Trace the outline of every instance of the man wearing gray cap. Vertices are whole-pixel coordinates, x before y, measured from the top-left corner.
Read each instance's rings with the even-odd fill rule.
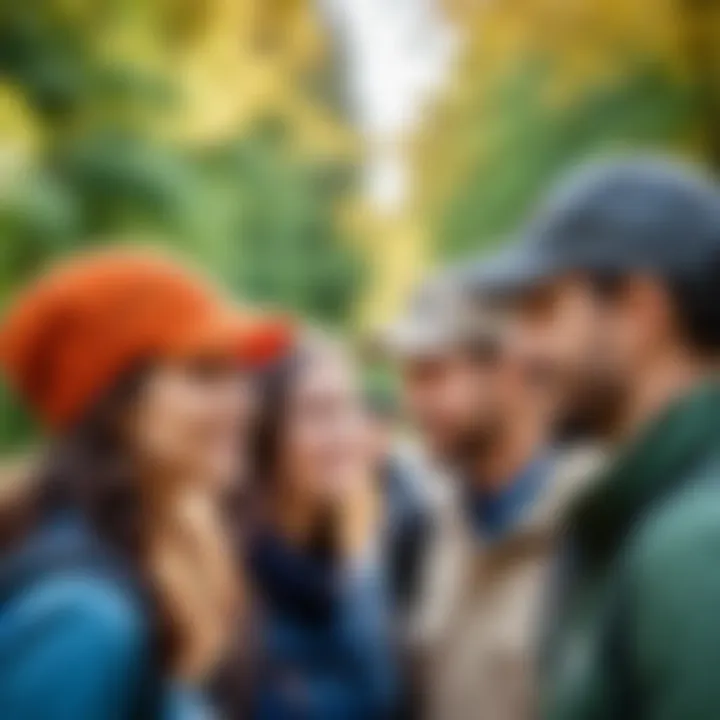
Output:
[[[471,454],[478,434],[483,434],[483,418],[478,416],[478,407],[473,397],[478,391],[478,371],[482,365],[479,355],[484,351],[493,354],[498,337],[496,320],[488,315],[483,316],[467,294],[460,289],[454,267],[438,273],[422,284],[410,300],[402,316],[387,329],[382,340],[391,358],[397,362],[402,381],[403,397],[410,418],[419,431],[429,453],[445,465],[464,462],[466,454]]]
[[[715,181],[690,168],[664,160],[642,158],[590,167],[562,184],[526,229],[524,238],[498,258],[481,264],[468,276],[471,284],[512,307],[526,360],[552,378],[565,412],[575,424],[619,447],[615,457],[574,503],[567,517],[543,659],[541,717],[549,719],[713,720],[720,717],[720,387],[716,378],[720,353],[720,190]]]
[[[430,661],[427,668],[425,716],[434,720],[526,720],[533,706],[532,651],[537,632],[535,619],[547,578],[550,540],[558,513],[571,495],[578,463],[548,444],[548,409],[543,387],[536,385],[519,358],[503,320],[461,288],[457,269],[449,269],[425,284],[411,301],[404,316],[389,331],[385,341],[399,366],[406,408],[432,461],[444,469],[453,493],[443,511],[428,577],[429,589],[419,627],[429,630]]]

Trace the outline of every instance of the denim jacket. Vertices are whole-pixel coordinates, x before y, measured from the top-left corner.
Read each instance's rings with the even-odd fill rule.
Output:
[[[142,600],[129,583],[120,582],[118,575],[79,561],[52,565],[20,581],[27,566],[64,547],[69,549],[69,554],[95,548],[99,541],[79,518],[70,516],[56,519],[42,527],[17,550],[0,560],[0,579],[12,565],[20,586],[3,591],[0,600],[0,704],[3,720],[133,720],[146,714],[170,720],[194,720],[206,716],[193,691],[166,683],[160,676],[152,660],[147,612]],[[148,694],[158,695],[151,702]]]
[[[260,598],[260,665],[254,703],[256,720],[382,720],[391,711],[395,693],[395,669],[391,651],[386,600],[379,565],[368,559],[350,568],[332,568],[290,546],[276,536],[267,534],[254,541],[250,556],[250,567]]]

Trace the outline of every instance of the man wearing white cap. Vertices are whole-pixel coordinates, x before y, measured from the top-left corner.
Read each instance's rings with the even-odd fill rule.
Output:
[[[404,316],[386,332],[385,343],[400,371],[405,407],[433,464],[444,469],[452,499],[446,504],[427,576],[428,587],[419,621],[428,654],[426,716],[434,720],[521,720],[530,717],[534,703],[533,671],[537,630],[556,517],[573,492],[586,462],[551,445],[550,403],[542,383],[526,368],[503,319],[482,305],[460,282],[452,268],[429,280],[411,300]]]

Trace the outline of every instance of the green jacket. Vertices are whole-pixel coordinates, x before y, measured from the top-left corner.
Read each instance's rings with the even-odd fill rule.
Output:
[[[720,720],[720,385],[708,384],[689,393],[652,422],[573,506],[566,525],[566,544],[559,563],[553,614],[542,671],[541,716],[544,720]]]

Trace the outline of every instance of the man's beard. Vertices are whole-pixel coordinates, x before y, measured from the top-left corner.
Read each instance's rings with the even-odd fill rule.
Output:
[[[463,434],[459,436],[448,453],[447,462],[455,468],[464,469],[473,466],[496,445],[498,438],[502,432],[501,422],[497,421],[485,421],[467,429]]]
[[[587,382],[582,385],[582,390],[577,390],[559,415],[555,423],[555,439],[561,442],[577,442],[602,440],[613,436],[623,415],[626,404],[627,393],[621,383],[612,380],[595,378],[592,382]]]

